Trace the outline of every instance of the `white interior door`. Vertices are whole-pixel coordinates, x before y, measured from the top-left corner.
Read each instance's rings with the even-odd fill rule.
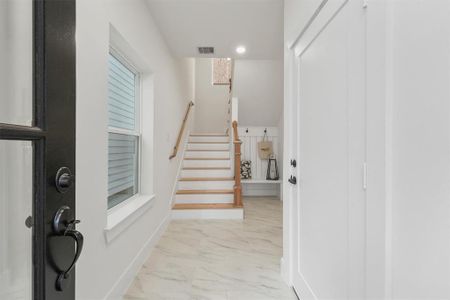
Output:
[[[315,36],[296,53],[296,73],[294,85],[297,89],[296,102],[298,153],[298,192],[293,204],[293,264],[293,285],[301,299],[364,299],[365,257],[365,116],[365,12],[361,1],[341,1],[342,5],[337,8],[316,32]]]

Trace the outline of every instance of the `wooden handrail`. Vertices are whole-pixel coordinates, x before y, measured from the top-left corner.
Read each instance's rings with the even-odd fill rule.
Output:
[[[182,125],[179,132],[177,140],[172,153],[169,157],[169,159],[174,159],[172,158],[176,157],[179,147],[183,134],[186,124],[190,111],[192,106],[194,106],[194,104],[191,100],[188,105],[185,116],[183,120]]]
[[[234,192],[234,206],[238,207],[242,207],[243,206],[242,201],[242,196],[241,173],[241,146],[242,142],[239,138],[238,131],[238,125],[237,121],[233,121],[232,125],[233,129],[234,137],[233,141],[234,147],[235,161],[234,170],[235,174],[234,175],[235,179]]]

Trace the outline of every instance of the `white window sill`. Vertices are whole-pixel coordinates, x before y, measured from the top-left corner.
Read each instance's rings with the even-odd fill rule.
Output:
[[[111,242],[122,232],[129,226],[134,222],[146,211],[153,206],[155,195],[137,195],[112,208],[108,211],[106,228],[104,230],[107,243]]]

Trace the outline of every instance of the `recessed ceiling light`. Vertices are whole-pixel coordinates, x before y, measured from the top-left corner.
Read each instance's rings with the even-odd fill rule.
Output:
[[[239,46],[236,48],[236,52],[239,54],[244,54],[246,52],[246,48],[243,46]]]

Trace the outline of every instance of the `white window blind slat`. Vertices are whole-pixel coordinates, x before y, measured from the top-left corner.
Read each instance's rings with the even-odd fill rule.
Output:
[[[134,130],[134,124],[125,118],[122,118],[117,116],[113,114],[110,114],[110,118],[109,123],[110,127],[113,127],[121,129],[130,130]]]
[[[109,199],[110,201],[116,198],[120,198],[118,197],[122,195],[120,193],[133,187],[134,184],[132,179],[130,181],[119,184],[112,187],[108,190],[109,196],[116,196]],[[129,197],[127,197],[122,200],[125,200],[135,194],[133,193],[123,193]],[[119,203],[121,202],[123,201],[119,201]]]
[[[134,74],[132,75],[123,75],[125,74],[121,71],[118,71],[114,65],[110,65],[110,70],[108,78],[117,81],[115,82],[124,87],[128,87],[130,85],[134,85]]]
[[[123,73],[123,72],[116,67],[114,65],[110,64],[110,73],[114,74],[115,76],[115,78],[120,78],[125,81],[131,84],[133,84],[134,77],[133,79],[133,77]]]
[[[113,172],[113,169],[117,170],[118,167],[127,166],[129,166],[132,161],[133,160],[127,159],[120,159],[116,160],[109,160],[109,171]]]
[[[129,104],[120,99],[120,97],[119,97],[113,93],[110,93],[109,96],[109,105],[114,105],[114,106],[125,110],[134,114],[135,112],[134,108],[134,104]]]
[[[108,178],[111,183],[116,182],[124,182],[125,180],[129,180],[133,181],[134,179],[134,170],[133,169],[126,171],[127,172],[122,171],[116,174],[109,174]]]
[[[134,86],[135,85],[122,82],[121,82],[116,78],[110,77],[108,81],[110,85],[112,90],[121,95],[127,98],[130,102],[135,102],[133,101],[134,97]]]
[[[133,167],[128,164],[124,165],[120,165],[116,167],[112,168],[109,168],[109,173],[108,171],[109,176],[112,175],[129,172],[130,171],[134,171],[134,167]]]
[[[115,99],[119,101],[119,103],[134,109],[134,95],[131,95],[126,92],[122,90],[118,87],[114,85],[110,82],[108,82],[110,95]]]
[[[133,83],[135,74],[132,72],[125,66],[116,58],[112,55],[110,55],[109,58],[109,64],[110,70],[111,70],[116,74],[120,76],[125,80],[127,80],[131,83]]]
[[[134,121],[134,112],[129,111],[129,109],[127,109],[127,107],[116,106],[114,103],[110,103],[109,108],[109,112],[114,114],[122,116],[130,119]]]
[[[109,156],[109,161],[119,160],[128,159],[134,159],[133,155],[135,155],[132,153],[110,153]]]

